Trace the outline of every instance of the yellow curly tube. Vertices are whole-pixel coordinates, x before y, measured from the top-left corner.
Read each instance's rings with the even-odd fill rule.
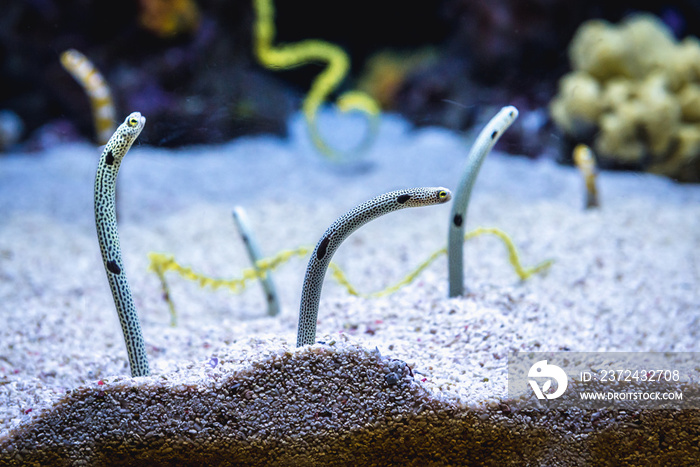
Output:
[[[155,272],[164,282],[164,273],[171,271],[177,272],[182,277],[188,280],[198,282],[201,287],[210,287],[215,290],[221,287],[227,288],[234,293],[241,293],[245,288],[248,282],[263,278],[267,272],[275,269],[288,261],[295,256],[304,257],[311,251],[311,247],[300,247],[293,250],[285,250],[272,257],[262,259],[256,262],[256,267],[244,269],[240,278],[236,279],[218,279],[194,272],[191,268],[182,266],[175,261],[175,256],[152,252],[148,254],[150,262],[149,271]]]
[[[285,250],[269,258],[262,259],[256,262],[256,268],[243,269],[240,279],[215,279],[195,272],[190,268],[179,265],[173,256],[156,253],[149,253],[150,264],[149,269],[158,275],[163,285],[163,290],[168,290],[164,274],[168,271],[178,272],[183,278],[197,282],[203,287],[210,287],[214,289],[225,287],[235,293],[241,293],[245,288],[248,282],[261,279],[267,272],[275,269],[295,257],[305,257],[313,248],[304,246],[291,250]],[[447,249],[443,247],[433,253],[417,267],[398,282],[382,290],[367,294],[359,292],[349,281],[339,266],[332,262],[329,265],[333,279],[345,288],[350,295],[359,296],[366,298],[376,298],[386,296],[396,292],[413,281],[433,262],[442,255],[447,253]],[[498,228],[478,228],[464,235],[465,241],[484,234],[494,235],[502,240],[508,251],[509,260],[520,280],[526,280],[533,275],[544,271],[552,265],[553,260],[546,260],[533,267],[525,268],[521,264],[517,250],[513,242],[507,234]],[[174,307],[168,294],[163,295],[168,304],[173,315]]]
[[[97,142],[101,145],[106,143],[114,132],[115,126],[116,113],[110,89],[102,75],[86,56],[74,49],[70,49],[63,52],[60,56],[60,61],[64,69],[82,86],[89,98],[92,110]]]
[[[337,282],[345,287],[350,295],[359,296],[366,298],[376,298],[386,296],[394,293],[412,282],[433,262],[442,255],[447,253],[447,248],[445,247],[434,252],[430,256],[411,272],[398,282],[382,290],[367,294],[358,292],[350,283],[341,269],[336,265],[331,263],[332,276]],[[550,267],[553,262],[552,260],[547,260],[533,267],[528,268],[524,268],[520,262],[516,247],[507,234],[499,229],[493,228],[478,228],[463,236],[465,241],[483,234],[489,234],[494,235],[503,241],[508,251],[510,263],[521,280],[526,280],[534,274],[541,272]]]
[[[319,131],[316,116],[319,108],[330,93],[334,91],[347,74],[349,69],[349,57],[339,46],[318,40],[306,40],[292,44],[273,46],[275,34],[274,17],[275,13],[272,0],[254,0],[256,19],[254,27],[254,49],[259,61],[268,68],[284,70],[308,64],[322,62],[328,65],[315,79],[303,103],[303,112],[309,129],[309,133],[313,143],[320,152],[332,160],[341,160],[345,156],[325,142]],[[365,113],[369,119],[369,127],[362,142],[357,146],[354,152],[361,152],[371,145],[377,133],[380,109],[377,103],[367,94],[357,91],[352,91],[339,96],[337,103],[342,112],[357,111]]]

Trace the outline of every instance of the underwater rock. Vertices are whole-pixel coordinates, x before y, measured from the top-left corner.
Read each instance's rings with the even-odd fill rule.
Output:
[[[669,29],[653,15],[633,15],[616,26],[601,20],[592,20],[583,24],[577,32],[569,48],[569,54],[573,71],[561,79],[558,94],[550,104],[551,116],[561,131],[574,142],[592,143],[603,167],[617,167],[654,172],[684,181],[700,181],[700,116],[697,105],[700,101],[700,40],[691,36],[680,42],[676,41]]]
[[[73,465],[85,463],[92,465],[337,465],[358,464],[405,465],[408,460],[416,465],[437,464],[457,465],[492,464],[559,464],[572,465],[642,461],[654,465],[682,464],[684,460],[697,458],[700,411],[604,411],[521,409],[516,401],[487,402],[477,408],[448,402],[426,390],[405,363],[347,343],[335,342],[330,345],[315,345],[292,351],[284,347],[265,351],[267,356],[248,359],[244,365],[231,365],[231,356],[219,355],[218,366],[204,361],[181,372],[135,379],[122,376],[112,381],[104,380],[68,392],[63,399],[0,439],[0,462],[4,465]]]

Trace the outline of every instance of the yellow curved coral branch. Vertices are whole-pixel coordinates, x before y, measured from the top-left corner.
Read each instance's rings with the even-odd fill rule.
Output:
[[[267,271],[274,270],[294,257],[302,257],[307,255],[312,251],[312,247],[304,246],[289,250],[284,250],[271,257],[262,259],[256,262],[257,269],[249,268],[243,270],[240,278],[234,279],[221,279],[211,278],[203,274],[196,273],[189,267],[182,266],[176,262],[173,256],[153,252],[148,254],[150,261],[149,271],[155,272],[160,278],[164,291],[168,290],[165,280],[165,273],[169,271],[175,271],[183,278],[197,282],[202,287],[210,287],[214,289],[225,287],[235,293],[241,293],[245,288],[248,282],[264,277]],[[414,281],[427,267],[439,257],[447,252],[447,248],[443,247],[433,253],[402,279],[396,283],[382,290],[367,294],[359,292],[349,281],[339,266],[332,262],[328,265],[331,271],[331,277],[347,290],[348,294],[368,298],[376,298],[389,295]],[[553,260],[546,260],[533,267],[525,268],[521,264],[517,250],[513,242],[507,234],[498,228],[478,228],[464,235],[465,241],[480,235],[486,234],[495,235],[503,242],[507,249],[510,263],[521,280],[526,280],[532,276],[545,270],[553,264]],[[174,307],[168,293],[164,293],[164,297],[170,307],[171,313],[174,317]]]
[[[382,290],[367,294],[360,293],[351,285],[343,271],[334,263],[328,264],[332,272],[332,276],[340,285],[344,286],[350,295],[359,296],[366,298],[377,298],[389,295],[396,292],[403,287],[409,284],[436,259],[447,252],[446,248],[442,248],[432,254],[414,270],[397,283]]]
[[[447,248],[443,248],[433,253],[417,267],[402,279],[396,283],[382,290],[368,294],[359,293],[349,282],[342,270],[336,265],[332,263],[328,266],[332,269],[332,276],[337,282],[345,287],[349,294],[366,298],[376,298],[389,295],[409,284],[433,262],[442,255],[447,253]],[[533,267],[528,268],[524,268],[520,262],[516,247],[508,235],[499,229],[493,228],[478,228],[464,235],[465,241],[480,235],[487,234],[495,235],[504,242],[509,254],[509,260],[515,271],[521,280],[526,280],[534,274],[541,272],[550,267],[553,262],[552,260],[545,261]]]
[[[221,287],[225,287],[234,293],[241,293],[245,288],[248,282],[264,277],[267,271],[273,270],[285,263],[295,256],[305,256],[312,250],[308,247],[300,247],[293,250],[285,250],[278,253],[272,257],[262,259],[256,262],[257,269],[253,268],[247,268],[243,270],[240,278],[234,279],[220,279],[214,278],[195,272],[189,267],[182,266],[175,260],[174,256],[153,252],[148,254],[150,262],[148,270],[154,272],[163,280],[165,273],[169,271],[177,272],[180,276],[188,280],[197,282],[202,287],[210,287],[215,290]]]
[[[272,0],[254,0],[256,19],[254,27],[254,50],[259,61],[268,68],[284,70],[312,63],[325,63],[326,67],[314,80],[308,93],[304,100],[302,108],[313,144],[323,154],[333,160],[339,160],[343,156],[325,142],[319,131],[316,116],[319,108],[330,94],[335,90],[347,74],[350,66],[349,59],[343,49],[333,44],[318,40],[306,40],[291,44],[273,46],[275,34],[274,17],[275,12]],[[369,146],[376,136],[378,127],[377,123],[380,110],[379,105],[368,95],[359,91],[352,91],[339,96],[337,103],[339,109],[344,112],[355,110],[364,113],[368,116],[369,128],[363,140],[354,151],[359,152]]]
[[[477,236],[484,234],[489,234],[494,235],[503,241],[508,251],[509,261],[517,274],[521,280],[527,280],[533,275],[542,272],[547,269],[553,264],[553,260],[546,260],[533,267],[528,268],[524,268],[520,262],[517,250],[513,242],[507,234],[501,230],[496,228],[478,228],[464,235],[465,241]]]

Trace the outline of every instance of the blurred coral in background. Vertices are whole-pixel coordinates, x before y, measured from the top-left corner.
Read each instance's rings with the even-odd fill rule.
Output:
[[[603,164],[651,171],[686,181],[700,181],[700,41],[695,37],[688,37],[680,43],[675,39],[671,30],[657,17],[650,15],[635,15],[616,25],[601,20],[591,20],[580,27],[569,49],[570,60],[574,70],[561,79],[558,96],[551,103],[551,112],[555,122],[572,140],[586,142],[591,140]]]
[[[700,6],[691,0],[645,2],[644,9],[632,2],[570,2],[563,0],[444,0],[407,5],[399,0],[386,0],[380,3],[361,0],[349,6],[314,0],[274,2],[276,43],[281,46],[311,38],[335,44],[349,54],[350,72],[326,101],[332,102],[348,89],[360,89],[376,98],[383,109],[399,113],[416,125],[436,125],[465,132],[507,103],[520,109],[520,118],[499,143],[500,148],[532,157],[546,155],[568,161],[575,140],[591,143],[602,157],[618,161],[615,166],[648,169],[686,180],[693,180],[672,161],[689,161],[694,150],[693,110],[697,92],[691,80],[667,73],[665,85],[649,78],[645,90],[624,90],[649,96],[670,93],[683,115],[667,144],[653,135],[645,155],[631,145],[614,143],[607,130],[615,121],[586,114],[588,136],[582,139],[563,119],[558,103],[552,106],[557,125],[550,120],[549,104],[560,88],[565,95],[572,78],[558,80],[570,70],[566,51],[578,27],[590,19],[617,23],[636,11],[654,14],[664,26],[666,42],[682,41],[700,33]],[[0,110],[13,115],[8,136],[1,136],[4,147],[40,148],[49,142],[92,137],[93,127],[89,100],[80,86],[60,67],[59,54],[68,49],[80,50],[103,75],[111,89],[118,115],[137,109],[150,117],[142,138],[144,143],[165,146],[221,142],[246,134],[264,133],[285,134],[290,115],[299,109],[313,79],[321,73],[320,63],[282,71],[269,71],[256,61],[253,51],[253,1],[197,0],[131,0],[117,3],[92,0],[35,0],[27,2],[6,2],[0,22]],[[574,68],[598,54],[593,48],[584,48]],[[597,144],[591,140],[599,129],[602,133]]]

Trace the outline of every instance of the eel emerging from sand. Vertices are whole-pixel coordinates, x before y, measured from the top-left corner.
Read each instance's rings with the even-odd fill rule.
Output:
[[[280,306],[276,288],[272,279],[270,271],[262,271],[257,262],[263,258],[261,252],[251,228],[245,209],[240,206],[236,206],[233,211],[233,218],[239,232],[246,248],[250,259],[256,272],[261,275],[260,280],[264,292],[268,307],[268,316],[277,316],[280,311]]]
[[[518,115],[518,110],[512,106],[505,106],[488,123],[476,138],[468,156],[467,165],[455,194],[455,200],[452,206],[450,217],[448,237],[448,261],[449,297],[454,297],[462,295],[464,290],[463,279],[463,247],[465,227],[465,218],[472,188],[481,166],[485,158],[502,135],[515,120]]]
[[[445,203],[451,199],[451,193],[448,189],[440,187],[429,187],[427,188],[416,188],[394,191],[380,195],[359,205],[340,217],[328,228],[319,241],[308,264],[303,286],[298,326],[297,341],[297,347],[314,344],[315,340],[317,318],[321,292],[324,278],[331,258],[339,246],[350,234],[363,225],[372,220],[387,213],[404,208],[425,206]]]
[[[115,195],[117,174],[122,160],[144,127],[146,119],[138,111],[129,115],[110,138],[101,156],[97,170],[95,184],[95,216],[98,239],[106,272],[125,339],[132,376],[147,376],[150,372],[142,333],[138,316],[124,270],[118,233],[115,206]]]

